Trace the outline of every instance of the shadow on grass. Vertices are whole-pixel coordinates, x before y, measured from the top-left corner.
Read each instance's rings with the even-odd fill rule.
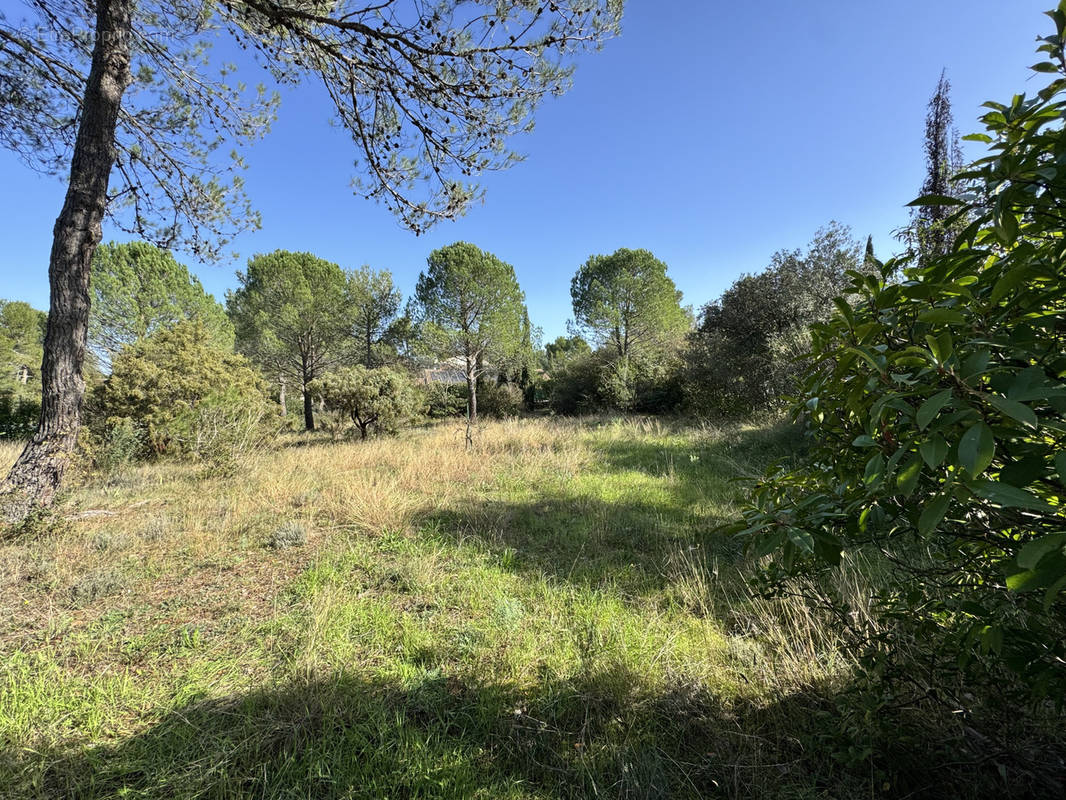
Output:
[[[643,593],[660,589],[675,577],[669,568],[680,551],[691,552],[702,560],[732,561],[739,557],[739,544],[715,532],[744,498],[743,480],[759,473],[766,465],[795,451],[792,431],[783,428],[751,429],[704,439],[629,439],[598,441],[591,445],[598,453],[593,471],[580,479],[591,479],[582,488],[573,482],[551,482],[524,499],[473,499],[453,508],[429,512],[414,522],[422,532],[460,541],[476,541],[493,551],[507,569],[538,573],[584,585],[608,585],[626,592]],[[649,484],[625,475],[634,471],[652,479]]]
[[[650,798],[976,797],[998,783],[1002,796],[1027,796],[1021,783],[1004,786],[993,764],[943,766],[938,745],[901,737],[866,756],[864,745],[825,733],[838,721],[831,693],[796,694],[769,704],[723,700],[682,685],[658,693],[646,691],[639,676],[623,672],[600,673],[565,681],[545,680],[533,690],[460,680],[429,669],[402,683],[376,682],[341,673],[320,681],[268,689],[225,699],[194,702],[171,711],[143,732],[117,744],[58,752],[6,752],[4,773],[25,775],[37,786],[9,787],[4,797],[135,798],[576,798],[595,797]]]

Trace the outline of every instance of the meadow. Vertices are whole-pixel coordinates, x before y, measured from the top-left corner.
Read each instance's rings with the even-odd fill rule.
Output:
[[[473,449],[464,449],[462,424],[451,422],[405,431],[399,438],[347,443],[304,435],[246,459],[232,475],[170,461],[85,477],[40,530],[0,545],[0,797],[256,798],[839,797],[901,792],[882,765],[921,762],[912,742],[878,752],[876,765],[831,737],[834,697],[851,670],[828,626],[799,599],[766,600],[748,590],[740,547],[715,529],[735,516],[746,478],[793,451],[798,438],[787,424],[706,427],[633,418],[537,419],[483,423]],[[952,771],[913,778],[927,789]],[[844,570],[857,597],[864,591],[857,572]],[[5,469],[18,452],[8,444],[0,454]]]

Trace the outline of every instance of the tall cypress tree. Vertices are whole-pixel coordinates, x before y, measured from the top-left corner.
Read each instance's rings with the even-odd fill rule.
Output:
[[[962,156],[957,129],[953,125],[950,95],[951,84],[946,77],[946,72],[942,71],[934,93],[929,102],[926,116],[924,149],[926,166],[925,178],[920,191],[920,196],[933,195],[959,197],[962,188],[952,178],[962,168]],[[921,205],[912,210],[911,224],[907,237],[910,245],[918,252],[920,260],[924,262],[931,257],[944,254],[950,250],[957,227],[948,220],[956,211],[955,207],[942,205]]]

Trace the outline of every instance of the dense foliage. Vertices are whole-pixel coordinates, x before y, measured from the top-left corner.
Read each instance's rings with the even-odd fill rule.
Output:
[[[784,405],[786,397],[795,393],[803,368],[803,357],[810,347],[809,325],[831,315],[833,298],[842,293],[848,281],[846,272],[860,268],[860,249],[849,229],[834,222],[818,231],[805,250],[775,252],[767,269],[758,274],[742,276],[718,299],[703,307],[696,329],[687,338],[684,377],[687,407],[700,415],[741,416],[770,407]]]
[[[410,380],[404,373],[385,367],[369,369],[361,364],[329,373],[311,383],[309,389],[313,394],[322,398],[326,408],[347,418],[359,432],[360,438],[366,439],[370,433],[394,433],[403,425],[418,415],[420,399]]]
[[[576,272],[571,283],[571,295],[576,328],[604,352],[595,386],[596,393],[607,407],[626,409],[634,407],[641,377],[638,362],[643,362],[645,366],[674,352],[690,324],[690,317],[681,306],[681,293],[666,273],[666,265],[647,250],[631,250],[622,248],[610,255],[592,255]]]
[[[23,302],[0,300],[0,438],[27,439],[36,428],[40,412],[40,397],[41,387],[39,370],[43,353],[43,344],[46,315]]]
[[[359,359],[367,369],[393,359],[401,332],[394,329],[402,300],[402,294],[394,285],[391,273],[385,270],[376,271],[364,266],[349,273],[347,277],[347,301],[352,320],[352,333]]]
[[[177,452],[203,453],[209,445],[202,437],[214,427],[221,436],[219,426],[247,418],[257,422],[264,414],[264,399],[260,378],[245,358],[213,345],[202,323],[183,322],[173,327],[155,332],[120,352],[113,358],[111,374],[93,393],[90,399],[90,425],[103,438],[107,438],[111,429],[121,424],[139,432],[144,454],[160,455]]]
[[[154,332],[174,325],[183,320],[199,321],[211,339],[221,348],[232,348],[234,340],[233,328],[222,306],[204,290],[199,280],[194,276],[168,252],[146,242],[135,241],[121,244],[112,242],[98,247],[94,257],[90,287],[89,348],[105,363],[123,348]]]
[[[227,295],[227,309],[236,329],[238,351],[246,355],[283,388],[287,381],[302,391],[304,427],[308,430],[315,430],[312,397],[307,388],[311,381],[342,362],[351,329],[347,277],[339,266],[308,253],[279,251],[250,258],[246,272],[238,272],[240,287]]]
[[[960,176],[974,185],[968,202],[941,196],[921,197],[918,204],[948,204],[973,220],[947,253],[887,263],[877,276],[851,273],[855,306],[837,300],[838,313],[814,329],[813,367],[802,389],[813,440],[810,458],[797,469],[779,471],[758,488],[744,528],[758,554],[774,554],[774,575],[829,573],[843,554],[872,553],[882,566],[875,587],[875,625],[851,631],[882,672],[906,658],[917,658],[924,666],[905,675],[919,693],[934,693],[962,711],[972,706],[975,686],[995,687],[984,696],[1007,696],[1013,686],[1035,697],[1066,699],[1066,356],[1066,247],[1062,236],[1066,187],[1066,133],[1065,8],[1051,14],[1058,31],[1039,48],[1049,57],[1034,70],[1052,75],[1051,83],[1034,97],[1016,96],[1009,104],[989,103],[983,121],[988,132],[971,137],[987,143],[990,151]],[[842,621],[851,626],[853,609],[836,605]]]

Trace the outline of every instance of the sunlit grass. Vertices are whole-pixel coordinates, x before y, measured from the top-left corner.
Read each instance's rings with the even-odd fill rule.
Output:
[[[175,797],[347,796],[491,797],[703,795],[722,787],[746,796],[780,796],[780,761],[794,750],[789,737],[806,712],[802,692],[848,672],[831,635],[801,603],[753,601],[737,576],[738,550],[714,528],[735,513],[743,489],[732,480],[786,453],[781,433],[757,427],[695,428],[646,420],[535,420],[486,423],[468,451],[459,424],[444,424],[362,444],[298,438],[279,450],[251,455],[233,475],[211,475],[196,465],[158,464],[91,480],[62,500],[56,524],[0,547],[0,744],[0,796]],[[287,522],[307,530],[305,545],[270,547],[273,532]]]

